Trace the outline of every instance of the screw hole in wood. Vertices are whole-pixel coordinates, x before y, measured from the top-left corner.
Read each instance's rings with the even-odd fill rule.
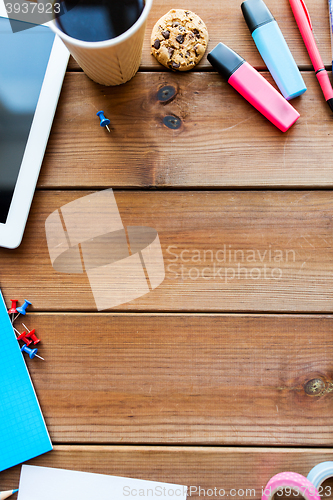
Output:
[[[173,129],[175,130],[180,128],[181,126],[181,120],[177,117],[172,115],[168,115],[164,117],[163,120],[164,125],[171,129]]]
[[[158,90],[157,94],[157,98],[160,102],[165,103],[169,102],[170,101],[175,97],[177,92],[174,86],[164,86]]]

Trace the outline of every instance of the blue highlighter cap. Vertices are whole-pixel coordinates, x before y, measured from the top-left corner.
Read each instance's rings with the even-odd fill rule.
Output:
[[[292,55],[280,29],[275,19],[266,5],[263,0],[247,0],[242,3],[241,8],[246,22],[249,28],[257,48],[267,67],[284,97],[289,100],[302,94],[307,90],[304,81]]]

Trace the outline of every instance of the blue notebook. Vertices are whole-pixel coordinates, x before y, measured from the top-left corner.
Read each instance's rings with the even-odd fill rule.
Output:
[[[1,344],[0,377],[0,419],[2,430],[0,440],[0,471],[21,463],[46,452],[52,450],[52,445],[30,376],[9,318],[3,297],[0,290],[0,330]]]

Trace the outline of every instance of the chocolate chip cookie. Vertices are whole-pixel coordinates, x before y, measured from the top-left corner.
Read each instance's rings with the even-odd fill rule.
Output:
[[[176,9],[172,9],[160,19],[155,25],[152,31],[151,41],[152,53],[161,64],[170,69],[180,71],[186,71],[192,69],[202,58],[206,50],[208,42],[208,31],[206,26],[199,16],[188,10]]]

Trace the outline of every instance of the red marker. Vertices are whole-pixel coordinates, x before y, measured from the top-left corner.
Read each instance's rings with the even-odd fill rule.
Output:
[[[306,6],[303,0],[289,0],[295,19],[313,65],[316,75],[325,98],[331,110],[333,111],[333,91],[328,74],[323,63],[314,38],[310,16]]]

